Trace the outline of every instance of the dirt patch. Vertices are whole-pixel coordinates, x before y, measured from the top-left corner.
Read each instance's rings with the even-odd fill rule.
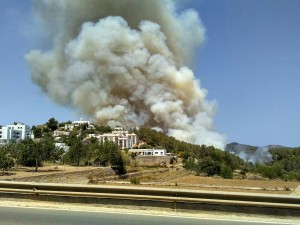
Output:
[[[0,180],[15,181],[33,182],[54,183],[64,183],[83,184],[88,182],[88,176],[92,171],[100,169],[97,167],[79,167],[64,165],[54,166],[48,166],[40,167],[36,173],[33,168],[29,167],[20,167],[8,172],[7,174],[3,174],[0,176]],[[106,170],[111,168],[105,168]]]

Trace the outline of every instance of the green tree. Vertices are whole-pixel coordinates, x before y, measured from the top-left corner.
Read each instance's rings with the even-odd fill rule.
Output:
[[[78,166],[80,165],[81,160],[85,158],[87,154],[87,149],[82,142],[80,137],[78,137],[74,134],[72,134],[72,135],[69,139],[69,145],[70,147],[67,153],[67,157],[70,162],[73,163]]]
[[[92,137],[86,145],[86,159],[87,165],[90,165],[92,161],[92,160],[95,156],[99,145],[98,143],[98,139],[93,137]]]
[[[96,159],[97,163],[98,163],[102,166],[107,166],[109,162],[109,156],[111,144],[109,141],[104,141],[99,144],[97,149],[96,152]]]
[[[220,175],[220,171],[221,167],[220,162],[216,161],[214,161],[210,156],[203,158],[200,163],[201,168],[202,172],[206,173],[207,176]]]
[[[35,142],[31,139],[26,139],[19,142],[19,149],[20,153],[19,158],[19,163],[24,166],[31,166],[29,167],[35,166],[36,160],[34,159],[35,155],[31,153],[34,151],[35,146]]]
[[[61,156],[62,152],[62,151],[56,148],[54,144],[53,139],[47,137],[43,139],[41,139],[38,141],[34,141],[31,139],[26,139],[20,142],[20,163],[25,166],[34,166],[36,172],[38,169],[38,167],[42,166],[43,162],[49,160],[53,160],[57,159]]]
[[[14,140],[2,146],[0,146],[0,151],[9,154],[10,157],[14,160],[14,164],[18,165],[19,161],[20,152],[19,149],[20,149],[19,146],[19,142],[17,142]]]
[[[119,151],[118,146],[117,144],[113,142],[109,142],[110,149],[109,156],[109,161],[111,165],[111,166],[117,173],[118,174],[126,174],[126,166],[124,161],[125,161],[122,155],[120,149]]]
[[[99,126],[95,125],[95,128],[97,132],[101,134],[106,133],[111,133],[112,132],[112,128],[109,126]]]
[[[62,122],[58,124],[59,127],[64,128],[66,124],[66,122]]]
[[[119,174],[125,174],[126,172],[126,167],[124,158],[119,149],[117,143],[110,141],[104,141],[99,144],[96,151],[96,162],[97,162],[102,166],[107,166],[108,164]]]
[[[145,144],[143,144],[139,146],[139,149],[152,149],[153,147],[153,146]]]
[[[33,128],[31,128],[33,132],[34,136],[34,138],[41,138],[43,133],[43,132],[42,128],[34,126],[31,127]]]
[[[62,155],[64,154],[64,150],[60,148],[56,147],[55,146],[55,142],[53,136],[50,134],[46,134],[40,141],[39,143],[42,145],[43,151],[45,155],[45,159],[44,160],[48,161],[52,161],[53,162],[61,159]]]
[[[3,172],[6,171],[14,166],[14,162],[13,158],[10,154],[7,148],[6,148],[2,146],[0,146],[0,168]]]
[[[58,121],[54,118],[50,118],[46,124],[49,129],[53,131],[57,129],[58,127]]]

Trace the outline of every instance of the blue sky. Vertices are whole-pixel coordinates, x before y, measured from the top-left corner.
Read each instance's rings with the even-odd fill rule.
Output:
[[[197,53],[194,69],[195,74],[201,81],[201,86],[208,90],[208,99],[218,101],[218,111],[215,117],[215,125],[218,132],[226,135],[228,143],[235,141],[241,143],[261,146],[271,144],[279,144],[287,146],[300,146],[300,106],[299,102],[300,92],[300,1],[296,0],[186,0],[181,3],[181,8],[193,8],[198,11],[207,33],[207,39],[204,45]],[[30,125],[41,124],[53,117],[60,121],[75,120],[81,116],[72,113],[72,109],[61,107],[50,101],[31,81],[24,55],[41,44],[35,37],[34,23],[30,13],[31,7],[31,0],[1,0],[0,5],[0,20],[1,24],[0,47],[1,51],[0,66],[0,94],[1,98],[0,111],[0,124],[4,125],[17,121],[21,121]]]

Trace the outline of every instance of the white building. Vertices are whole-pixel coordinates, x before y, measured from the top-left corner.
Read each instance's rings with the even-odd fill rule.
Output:
[[[55,130],[53,134],[54,137],[67,136],[71,133],[70,132],[64,131]]]
[[[165,156],[167,155],[166,150],[167,149],[130,149],[129,152],[131,153],[135,153],[139,156]]]
[[[12,140],[23,140],[27,138],[32,138],[32,134],[30,130],[30,126],[26,125],[22,123],[14,123],[13,125],[1,126],[0,127],[0,143],[6,143]]]
[[[64,130],[68,130],[72,131],[74,129],[74,125],[72,124],[65,124]]]
[[[95,128],[94,125],[91,124],[90,121],[85,121],[81,119],[78,121],[73,121],[72,124],[66,124],[65,126],[65,130],[70,130],[71,132],[74,128],[75,127],[79,127],[79,126],[87,124],[87,129],[93,129]]]
[[[29,125],[26,125],[22,123],[16,123],[13,125],[8,125],[6,126],[13,130],[20,131],[21,131],[21,139],[23,140],[27,138],[31,138],[31,134],[30,127]]]
[[[84,121],[81,119],[78,121],[74,121],[71,123],[75,126],[85,125],[84,124],[90,125],[90,121]]]
[[[100,141],[98,142],[112,141],[118,144],[119,148],[122,149],[130,149],[139,142],[136,134],[126,131],[122,128],[118,127],[111,132],[113,133],[108,133],[100,135],[93,134],[89,134],[89,138],[94,137],[98,139]]]

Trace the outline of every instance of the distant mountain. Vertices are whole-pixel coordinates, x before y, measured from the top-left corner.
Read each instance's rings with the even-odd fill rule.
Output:
[[[279,145],[267,145],[269,146],[265,146],[268,147],[270,149],[274,149],[283,148],[287,148],[291,149],[293,148]]]
[[[231,153],[240,157],[246,161],[254,163],[260,162],[258,163],[267,162],[272,161],[272,157],[269,151],[269,150],[273,149],[284,148],[291,148],[279,145],[270,145],[262,147],[255,146],[243,144],[240,144],[236,142],[232,142],[234,143],[227,144],[225,148],[225,151],[227,151]]]

